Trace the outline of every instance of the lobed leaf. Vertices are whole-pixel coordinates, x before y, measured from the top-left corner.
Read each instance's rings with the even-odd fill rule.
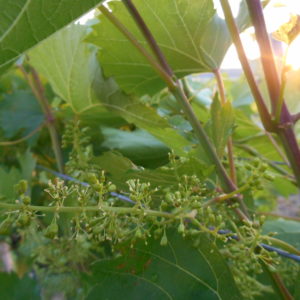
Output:
[[[138,127],[146,130],[171,148],[179,155],[185,155],[184,148],[189,146],[189,142],[172,128],[165,119],[159,116],[154,109],[141,103],[138,99],[124,94],[112,78],[105,78],[96,59],[96,51],[95,47],[83,42],[88,30],[87,26],[73,25],[57,33],[30,52],[29,54],[32,65],[44,76],[48,79],[55,92],[70,105],[75,113],[80,114],[88,113],[89,115],[102,113],[108,110],[124,118],[127,122],[136,124]],[[116,118],[112,114],[111,118]]]
[[[219,67],[230,44],[231,39],[224,20],[216,14],[211,0],[196,1],[192,0],[138,0],[134,3],[148,26],[174,72],[180,78],[192,73],[211,72]],[[153,95],[164,87],[164,83],[158,76],[145,59],[119,31],[104,16],[99,15],[100,23],[95,25],[93,34],[87,40],[100,47],[99,59],[106,75],[113,76],[122,89],[127,92],[140,95],[147,94]],[[119,1],[112,1],[109,5],[115,15],[146,49],[150,50],[135,23],[123,4]],[[248,24],[248,18],[243,4],[238,20],[241,29]]]
[[[87,0],[83,1],[79,0],[38,0],[0,0],[0,73],[4,70],[23,53],[68,24],[75,20],[86,12],[102,2],[101,0]]]
[[[203,233],[199,238],[200,245],[198,249],[192,247],[191,241],[182,238],[176,233],[172,233],[168,235],[168,247],[161,247],[158,241],[151,241],[146,247],[144,243],[140,243],[120,257],[115,259],[100,261],[93,266],[93,276],[91,279],[96,285],[91,290],[87,298],[89,300],[102,298],[107,300],[120,298],[133,299],[202,299],[212,300],[217,299],[241,299],[240,294],[235,284],[232,276],[224,260],[218,251],[209,239]]]

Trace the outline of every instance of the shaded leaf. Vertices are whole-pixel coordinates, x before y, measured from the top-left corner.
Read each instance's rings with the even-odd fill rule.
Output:
[[[103,141],[102,146],[111,150],[118,150],[124,155],[130,159],[137,164],[149,167],[154,168],[167,162],[168,160],[168,154],[170,151],[166,146],[151,135],[145,131],[141,130],[135,130],[131,132],[116,129],[112,128],[108,128],[102,127],[101,130],[105,138],[104,143]]]
[[[87,299],[117,299],[121,298],[132,299],[208,299],[241,299],[240,293],[235,285],[233,278],[224,260],[218,251],[210,241],[203,235],[199,236],[200,246],[198,249],[192,248],[191,241],[182,238],[176,234],[172,233],[168,235],[168,247],[161,247],[158,241],[151,241],[147,247],[142,243],[135,246],[132,250],[128,250],[126,254],[116,259],[100,261],[93,266],[93,278],[90,279],[95,282],[96,286],[90,292]]]
[[[4,70],[9,65],[21,54],[63,27],[76,19],[103,1],[98,0],[87,0],[83,1],[79,0],[41,0],[37,1],[25,0],[16,0],[10,1],[4,0],[0,0],[0,72]]]
[[[0,273],[0,294],[2,300],[21,300],[25,299],[36,300],[40,299],[39,290],[37,282],[27,276],[20,279],[16,274],[12,273]]]
[[[2,101],[0,103],[0,125],[3,130],[5,137],[11,138],[17,134],[22,129],[22,133],[24,136],[28,134],[38,127],[44,121],[44,117],[40,107],[37,101],[31,92],[19,90],[10,94],[5,94]]]
[[[7,171],[4,167],[0,167],[0,195],[6,198],[11,201],[17,200],[17,195],[13,186],[18,183],[22,178],[30,182],[32,177],[32,173],[35,167],[36,161],[28,149],[25,153],[19,155],[18,160],[21,167],[20,170],[14,167]]]
[[[284,220],[285,219],[277,219],[279,220],[271,221],[266,221],[264,225],[263,226],[263,233],[273,232],[277,232],[278,233],[275,237],[284,241],[290,244],[299,249],[300,249],[300,222]]]

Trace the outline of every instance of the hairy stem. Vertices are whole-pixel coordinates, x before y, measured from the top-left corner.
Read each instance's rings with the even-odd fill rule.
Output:
[[[261,59],[268,89],[269,94],[270,98],[273,116],[275,115],[276,108],[278,104],[280,93],[280,82],[272,48],[268,33],[267,34],[266,26],[263,14],[263,9],[260,0],[246,0],[251,19],[255,29],[256,38],[260,49],[261,55]]]
[[[292,116],[293,125],[294,124],[298,121],[300,120],[300,112],[298,113],[297,113],[293,115]]]

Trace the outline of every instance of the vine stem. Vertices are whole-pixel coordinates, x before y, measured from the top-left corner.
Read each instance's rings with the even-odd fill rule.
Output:
[[[247,80],[253,96],[254,96],[261,120],[266,130],[270,132],[276,132],[281,140],[285,149],[296,178],[297,184],[300,188],[300,153],[296,139],[292,127],[291,129],[292,119],[285,105],[282,106],[281,119],[283,127],[282,128],[278,128],[272,118],[266,106],[253,74],[243,46],[241,40],[238,29],[229,4],[229,0],[220,0],[225,17],[226,22],[235,46]],[[266,33],[266,28],[262,11],[262,8],[260,0],[246,0],[250,13],[251,18],[256,31],[256,36],[259,31],[265,32],[258,40],[258,43],[261,51],[269,51],[268,47],[264,50],[263,46],[265,42],[264,37],[269,41],[269,37]],[[277,273],[269,273],[277,288],[284,299],[293,299],[280,277]],[[267,83],[271,97],[272,109],[273,114],[276,110],[276,105],[279,98],[279,85],[272,91],[272,86],[269,82]],[[263,62],[266,79],[271,80],[272,76],[275,76],[275,82],[276,80],[276,74],[266,74],[266,71],[271,69],[266,63]],[[266,60],[266,52],[262,55]],[[277,72],[274,64],[272,67]],[[254,10],[258,8],[258,12]],[[257,13],[259,15],[257,21]],[[268,54],[272,55],[272,51]]]
[[[18,67],[24,76],[30,87],[33,93],[38,101],[45,116],[46,120],[46,124],[49,132],[56,161],[59,172],[63,172],[64,168],[63,163],[63,159],[59,140],[57,131],[55,127],[55,118],[53,114],[47,98],[45,94],[44,89],[38,74],[34,68],[30,67],[32,77],[30,77],[23,66],[19,65]]]
[[[255,29],[256,38],[260,49],[261,59],[270,97],[272,110],[272,114],[274,118],[273,122],[275,127],[275,131],[280,139],[290,163],[290,165],[295,175],[298,187],[300,187],[300,151],[296,136],[293,127],[293,119],[284,101],[283,95],[280,95],[284,89],[284,82],[280,82],[279,76],[277,70],[274,55],[272,49],[271,42],[267,31],[263,13],[263,9],[260,0],[246,0],[251,19]],[[276,114],[280,116],[280,120],[276,122]]]
[[[234,197],[238,197],[238,195],[249,188],[249,184],[246,184],[242,186],[234,191],[230,192],[230,193],[219,196],[211,199],[204,203],[203,206],[204,207],[210,206],[212,204],[223,202],[227,200],[231,199]]]
[[[134,207],[115,207],[104,205],[79,207],[81,206],[39,206],[19,204],[8,203],[0,202],[0,208],[10,209],[15,210],[28,209],[26,210],[38,211],[48,213],[70,213],[93,212],[99,212],[103,211],[108,212],[114,212],[118,214],[129,214],[127,213],[136,214],[146,214],[148,215],[168,218],[174,218],[179,219],[186,216],[178,216],[174,214],[170,213],[152,210],[146,209],[141,209]]]
[[[271,116],[267,108],[262,95],[259,89],[254,76],[248,60],[243,46],[240,38],[239,31],[232,13],[228,0],[220,0],[225,17],[226,22],[231,35],[232,39],[237,51],[238,55],[240,61],[246,78],[251,91],[254,98],[263,124],[266,130],[270,132],[275,132],[275,127],[271,118]]]
[[[233,182],[236,184],[237,182],[236,170],[234,161],[233,144],[232,138],[231,135],[228,139],[227,146],[228,157],[230,172],[230,176]],[[218,88],[220,95],[221,102],[223,105],[225,104],[227,100],[226,99],[224,83],[221,73],[219,69],[217,69],[213,72],[216,78]]]
[[[288,289],[286,287],[283,281],[280,276],[276,273],[272,272],[269,272],[270,275],[272,279],[279,291],[281,295],[284,300],[294,300],[294,298],[290,293]]]

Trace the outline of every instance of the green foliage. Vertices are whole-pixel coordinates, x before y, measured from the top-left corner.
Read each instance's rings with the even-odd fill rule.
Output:
[[[159,1],[145,1],[139,0],[134,3],[150,28],[157,42],[176,75],[181,78],[188,74],[212,71],[219,67],[230,44],[230,37],[223,20],[216,16],[212,0],[195,1],[191,0],[185,1],[177,1],[167,0],[163,2]],[[107,19],[100,15],[100,23],[94,26],[94,32],[87,40],[100,47],[99,60],[107,76],[113,76],[122,89],[129,93],[134,93],[139,95],[156,93],[164,87],[164,83],[141,55],[133,46]],[[109,4],[114,13],[126,27],[138,40],[147,49],[149,48],[131,17],[122,3],[118,1],[114,1]],[[247,22],[242,9],[238,22],[243,27]],[[128,51],[123,51],[125,47]]]
[[[145,166],[154,168],[158,166],[167,162],[169,149],[162,143],[146,132],[141,130],[127,131],[110,128],[106,128],[102,127],[101,131],[105,139],[102,145],[105,148],[112,150],[117,150],[137,164]]]
[[[44,118],[43,114],[38,103],[32,93],[25,91],[20,90],[13,93],[4,95],[3,99],[0,103],[0,125],[4,133],[4,137],[11,138],[17,135],[22,129],[22,135],[26,136],[28,134],[38,127],[43,122]]]
[[[1,0],[0,4],[1,10],[0,19],[1,17],[0,32],[0,72],[6,68],[17,59],[19,55],[36,45],[41,41],[79,17],[87,11],[103,1],[88,0],[83,3],[79,1],[65,1],[57,0],[49,2],[50,1],[28,1],[18,0],[11,2],[12,1]]]
[[[194,247],[191,240],[180,238],[176,232],[166,234],[168,237],[166,247],[161,247],[158,241],[151,241],[147,246],[139,243],[131,249],[127,249],[123,255],[113,260],[104,260],[96,263],[93,267],[93,276],[92,280],[97,284],[89,293],[87,299],[94,299],[97,297],[108,299],[116,299],[120,294],[129,299],[138,299],[142,297],[153,299],[235,299],[241,299],[241,295],[235,285],[225,261],[211,241],[204,235],[198,236],[200,247]]]
[[[232,40],[225,21],[217,15],[211,0],[133,0],[175,74],[168,79],[169,89],[149,63],[103,14],[99,13],[88,25],[75,24],[74,20],[101,2],[96,0],[78,1],[0,1],[0,72],[12,65],[10,71],[0,78],[0,165],[0,241],[9,251],[0,254],[0,266],[12,261],[13,274],[0,273],[0,299],[117,299],[121,298],[136,299],[282,299],[282,293],[274,278],[280,276],[289,293],[299,298],[299,263],[277,254],[281,250],[300,256],[299,221],[256,217],[275,208],[278,195],[288,196],[299,191],[296,184],[297,176],[289,166],[294,148],[281,143],[286,128],[291,128],[290,123],[280,127],[280,134],[265,132],[244,77],[233,79],[222,75],[228,100],[221,102],[215,87],[221,88],[215,78],[203,79],[198,73],[209,72],[215,75]],[[110,10],[150,53],[150,48],[126,6],[126,1],[110,1]],[[289,73],[286,92],[290,107],[299,107],[293,100],[298,94],[296,83],[298,74]],[[246,7],[246,1],[242,1],[236,21],[240,32],[250,25]],[[60,173],[54,170],[58,160],[63,162]],[[27,135],[36,130],[40,131],[28,140]],[[24,52],[16,67],[12,63]],[[220,182],[226,182],[226,190],[221,189]],[[196,127],[193,117],[199,121]]]
[[[228,139],[232,134],[234,123],[234,116],[232,107],[230,102],[227,102],[222,105],[219,100],[217,95],[215,96],[212,103],[211,108],[211,133],[212,139],[215,145],[217,153],[218,153],[219,157],[222,157]]]
[[[13,300],[29,299],[36,300],[40,299],[39,294],[39,288],[37,285],[35,280],[27,276],[21,279],[15,274],[10,274],[0,273],[0,280],[1,284],[0,291],[1,298],[4,300],[8,300],[15,299]]]

